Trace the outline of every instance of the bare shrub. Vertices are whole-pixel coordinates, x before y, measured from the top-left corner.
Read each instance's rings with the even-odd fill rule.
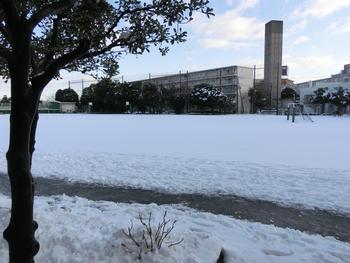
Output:
[[[136,229],[134,229],[134,225],[131,219],[131,225],[127,229],[122,231],[127,238],[129,242],[121,244],[125,251],[131,254],[135,254],[137,259],[141,261],[142,259],[142,255],[156,250],[160,250],[165,245],[169,248],[173,246],[179,245],[184,239],[182,238],[177,241],[171,240],[170,235],[174,227],[177,222],[177,220],[172,221],[166,218],[167,216],[167,211],[165,211],[162,220],[156,226],[152,226],[152,215],[151,211],[145,218],[140,212],[137,220],[142,224]]]

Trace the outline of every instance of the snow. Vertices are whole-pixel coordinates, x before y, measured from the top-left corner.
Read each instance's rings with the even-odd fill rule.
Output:
[[[41,248],[35,262],[68,263],[88,262],[109,263],[122,263],[135,262],[135,255],[127,253],[121,244],[129,242],[121,232],[130,226],[130,219],[134,222],[135,229],[141,226],[137,219],[138,213],[147,214],[152,211],[153,225],[160,221],[165,210],[169,211],[167,218],[178,221],[170,237],[176,240],[184,238],[183,242],[176,246],[168,248],[164,246],[158,251],[143,256],[142,262],[147,263],[164,262],[203,263],[215,262],[222,248],[225,252],[225,262],[240,263],[250,262],[271,263],[281,262],[290,263],[300,262],[317,263],[327,262],[338,263],[350,263],[350,244],[338,241],[331,237],[323,237],[316,235],[309,235],[299,231],[243,221],[230,218],[230,217],[199,212],[182,206],[166,206],[131,204],[123,204],[108,202],[94,202],[78,197],[55,196],[51,197],[37,197],[35,204],[35,216],[39,222],[39,228],[36,236],[41,244]],[[3,229],[8,222],[9,218],[10,199],[0,193],[0,229]],[[0,238],[0,263],[8,262],[7,245],[4,240]]]
[[[42,153],[84,151],[143,155],[179,157],[249,162],[253,163],[304,166],[316,168],[350,169],[350,165],[346,151],[350,146],[350,142],[347,138],[350,128],[350,120],[347,116],[342,118],[330,117],[314,117],[315,123],[302,122],[298,117],[299,124],[288,122],[285,117],[247,115],[206,116],[190,115],[109,115],[59,114],[55,115],[41,114],[39,122],[37,148],[37,152]],[[8,115],[0,115],[0,125],[1,129],[0,146],[2,150],[7,149],[8,141]]]
[[[155,190],[163,192],[184,193],[229,194],[272,201],[287,205],[327,209],[350,214],[350,165],[347,152],[350,147],[348,136],[350,129],[349,117],[314,117],[315,123],[303,122],[299,119],[297,123],[287,122],[285,117],[248,115],[222,116],[130,115],[66,115],[41,115],[38,130],[37,150],[34,156],[33,172],[36,176],[60,178],[70,181],[87,182]],[[0,125],[5,132],[0,137],[0,172],[6,172],[5,152],[8,136],[8,116],[3,114],[0,118]]]
[[[293,124],[283,117],[242,115],[230,116],[116,115],[57,115],[40,115],[33,169],[34,176],[59,178],[69,181],[87,182],[155,190],[164,192],[183,193],[230,194],[276,202],[285,205],[322,208],[350,214],[350,165],[348,158],[350,122],[348,117],[313,117],[314,123],[304,122],[299,119]],[[167,209],[169,219],[178,220],[171,235],[172,240],[185,239],[180,245],[161,249],[143,256],[142,262],[149,263],[168,262],[200,263],[215,262],[222,248],[225,252],[225,262],[273,262],[315,262],[350,263],[350,244],[338,241],[333,238],[307,234],[299,231],[244,221],[225,216],[199,212],[180,205],[168,206],[112,203],[103,201],[94,202],[78,197],[64,196],[37,197],[35,203],[35,217],[39,224],[37,237],[42,246],[35,262],[69,263],[88,262],[108,263],[135,262],[137,253],[129,254],[121,244],[131,245],[121,230],[126,230],[132,219],[136,231],[141,232],[141,226],[137,219],[139,213],[146,215],[152,211],[154,226],[158,223]],[[5,152],[8,146],[8,115],[0,115],[0,172],[6,173]],[[8,223],[10,210],[10,198],[0,194],[0,229],[4,229]],[[0,238],[0,263],[8,262],[7,242]]]

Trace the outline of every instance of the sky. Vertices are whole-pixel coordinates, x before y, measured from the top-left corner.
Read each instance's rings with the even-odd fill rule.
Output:
[[[151,49],[150,53],[136,56],[132,55],[125,55],[119,60],[120,72],[120,77],[127,81],[146,78],[151,74],[151,76],[219,67],[233,65],[258,66],[257,77],[263,77],[264,51],[264,24],[271,20],[284,20],[283,55],[283,65],[289,65],[289,78],[297,83],[305,81],[328,77],[341,71],[344,64],[350,63],[350,53],[348,48],[350,41],[350,0],[211,0],[210,4],[214,9],[215,17],[208,18],[200,14],[195,14],[195,20],[183,28],[188,32],[187,42],[172,46],[168,54],[164,57],[155,49]],[[42,95],[44,99],[53,99],[56,89],[68,88],[68,81],[72,82],[71,87],[81,94],[82,86],[81,80],[84,80],[84,88],[93,82],[93,78],[77,73],[62,72],[62,79],[50,83]],[[0,97],[5,94],[9,95],[9,84],[0,83]]]

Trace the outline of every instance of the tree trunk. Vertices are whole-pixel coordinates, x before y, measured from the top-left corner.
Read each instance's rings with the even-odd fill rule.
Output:
[[[30,138],[29,152],[30,156],[30,165],[32,168],[32,160],[35,149],[36,137],[36,133],[37,125],[39,118],[38,110],[39,102],[39,98],[40,96],[38,94],[36,101],[36,112],[34,116],[34,118],[32,122]],[[32,178],[32,201],[34,205],[35,184],[33,177]],[[36,221],[33,221],[35,230],[34,231],[38,228],[38,225]]]
[[[36,112],[33,119],[31,129],[29,150],[30,154],[30,163],[32,166],[32,159],[34,151],[35,151],[36,135],[37,124],[39,119],[38,109],[39,101],[39,96],[37,96],[36,102],[35,102],[37,106],[36,108]]]
[[[6,156],[7,158],[8,171],[11,187],[11,194],[12,202],[10,223],[3,234],[9,245],[9,255],[10,263],[34,263],[34,257],[39,250],[39,244],[35,239],[34,234],[38,226],[33,219],[33,206],[34,190],[33,181],[31,173],[31,158],[34,151],[36,120],[37,111],[39,99],[39,95],[35,94],[29,86],[25,75],[15,75],[11,77],[11,86],[12,100],[10,122],[10,142],[9,149]]]

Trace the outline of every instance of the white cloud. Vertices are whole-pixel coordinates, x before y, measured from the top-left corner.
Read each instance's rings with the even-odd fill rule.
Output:
[[[309,41],[310,39],[309,37],[305,36],[301,36],[299,37],[293,41],[292,46],[294,46],[302,44]]]
[[[290,69],[290,78],[296,81],[297,83],[312,80],[330,77],[331,74],[334,74],[341,70],[341,69],[346,62],[340,59],[336,59],[334,56],[328,55],[320,55],[314,54],[307,56],[300,57],[286,54],[283,59],[283,64],[288,65]]]
[[[260,0],[241,0],[237,5],[238,0],[226,0],[226,4],[231,7],[236,6],[237,6],[235,10],[238,12],[242,12],[248,9],[255,7],[259,4]]]
[[[217,48],[226,48],[249,47],[255,43],[248,43],[264,37],[264,23],[256,18],[243,16],[235,9],[233,9],[209,19],[199,16],[195,19],[191,25],[191,29],[198,34],[198,38],[201,39],[201,43],[204,47]],[[251,5],[254,2],[250,2]]]
[[[289,32],[291,33],[295,32],[299,32],[305,29],[308,23],[308,20],[307,19],[303,19],[298,22],[294,24],[289,28]]]
[[[350,32],[350,17],[346,17],[333,22],[327,27],[327,31],[337,34]]]
[[[285,55],[284,57],[285,63],[292,67],[297,66],[300,68],[305,69],[310,69],[327,68],[333,65],[338,64],[335,59],[332,56],[328,55],[324,56],[314,55],[305,56],[301,57],[291,56]]]
[[[242,0],[236,9],[236,12],[242,12],[248,9],[253,8],[257,6],[259,4],[260,0]]]
[[[254,47],[258,46],[254,43],[252,42],[242,42],[234,41],[223,39],[203,38],[205,39],[200,39],[199,41],[203,47],[208,48],[228,48],[237,49],[250,47]]]
[[[344,8],[349,7],[350,7],[350,0],[335,0],[331,1],[327,0],[313,0],[311,1],[307,1],[307,3],[304,7],[294,10],[294,11],[292,15],[296,16],[307,17],[313,16],[311,17],[318,17],[320,18],[325,17],[334,13]]]
[[[235,4],[236,0],[226,0],[226,4],[231,7],[232,6]]]

